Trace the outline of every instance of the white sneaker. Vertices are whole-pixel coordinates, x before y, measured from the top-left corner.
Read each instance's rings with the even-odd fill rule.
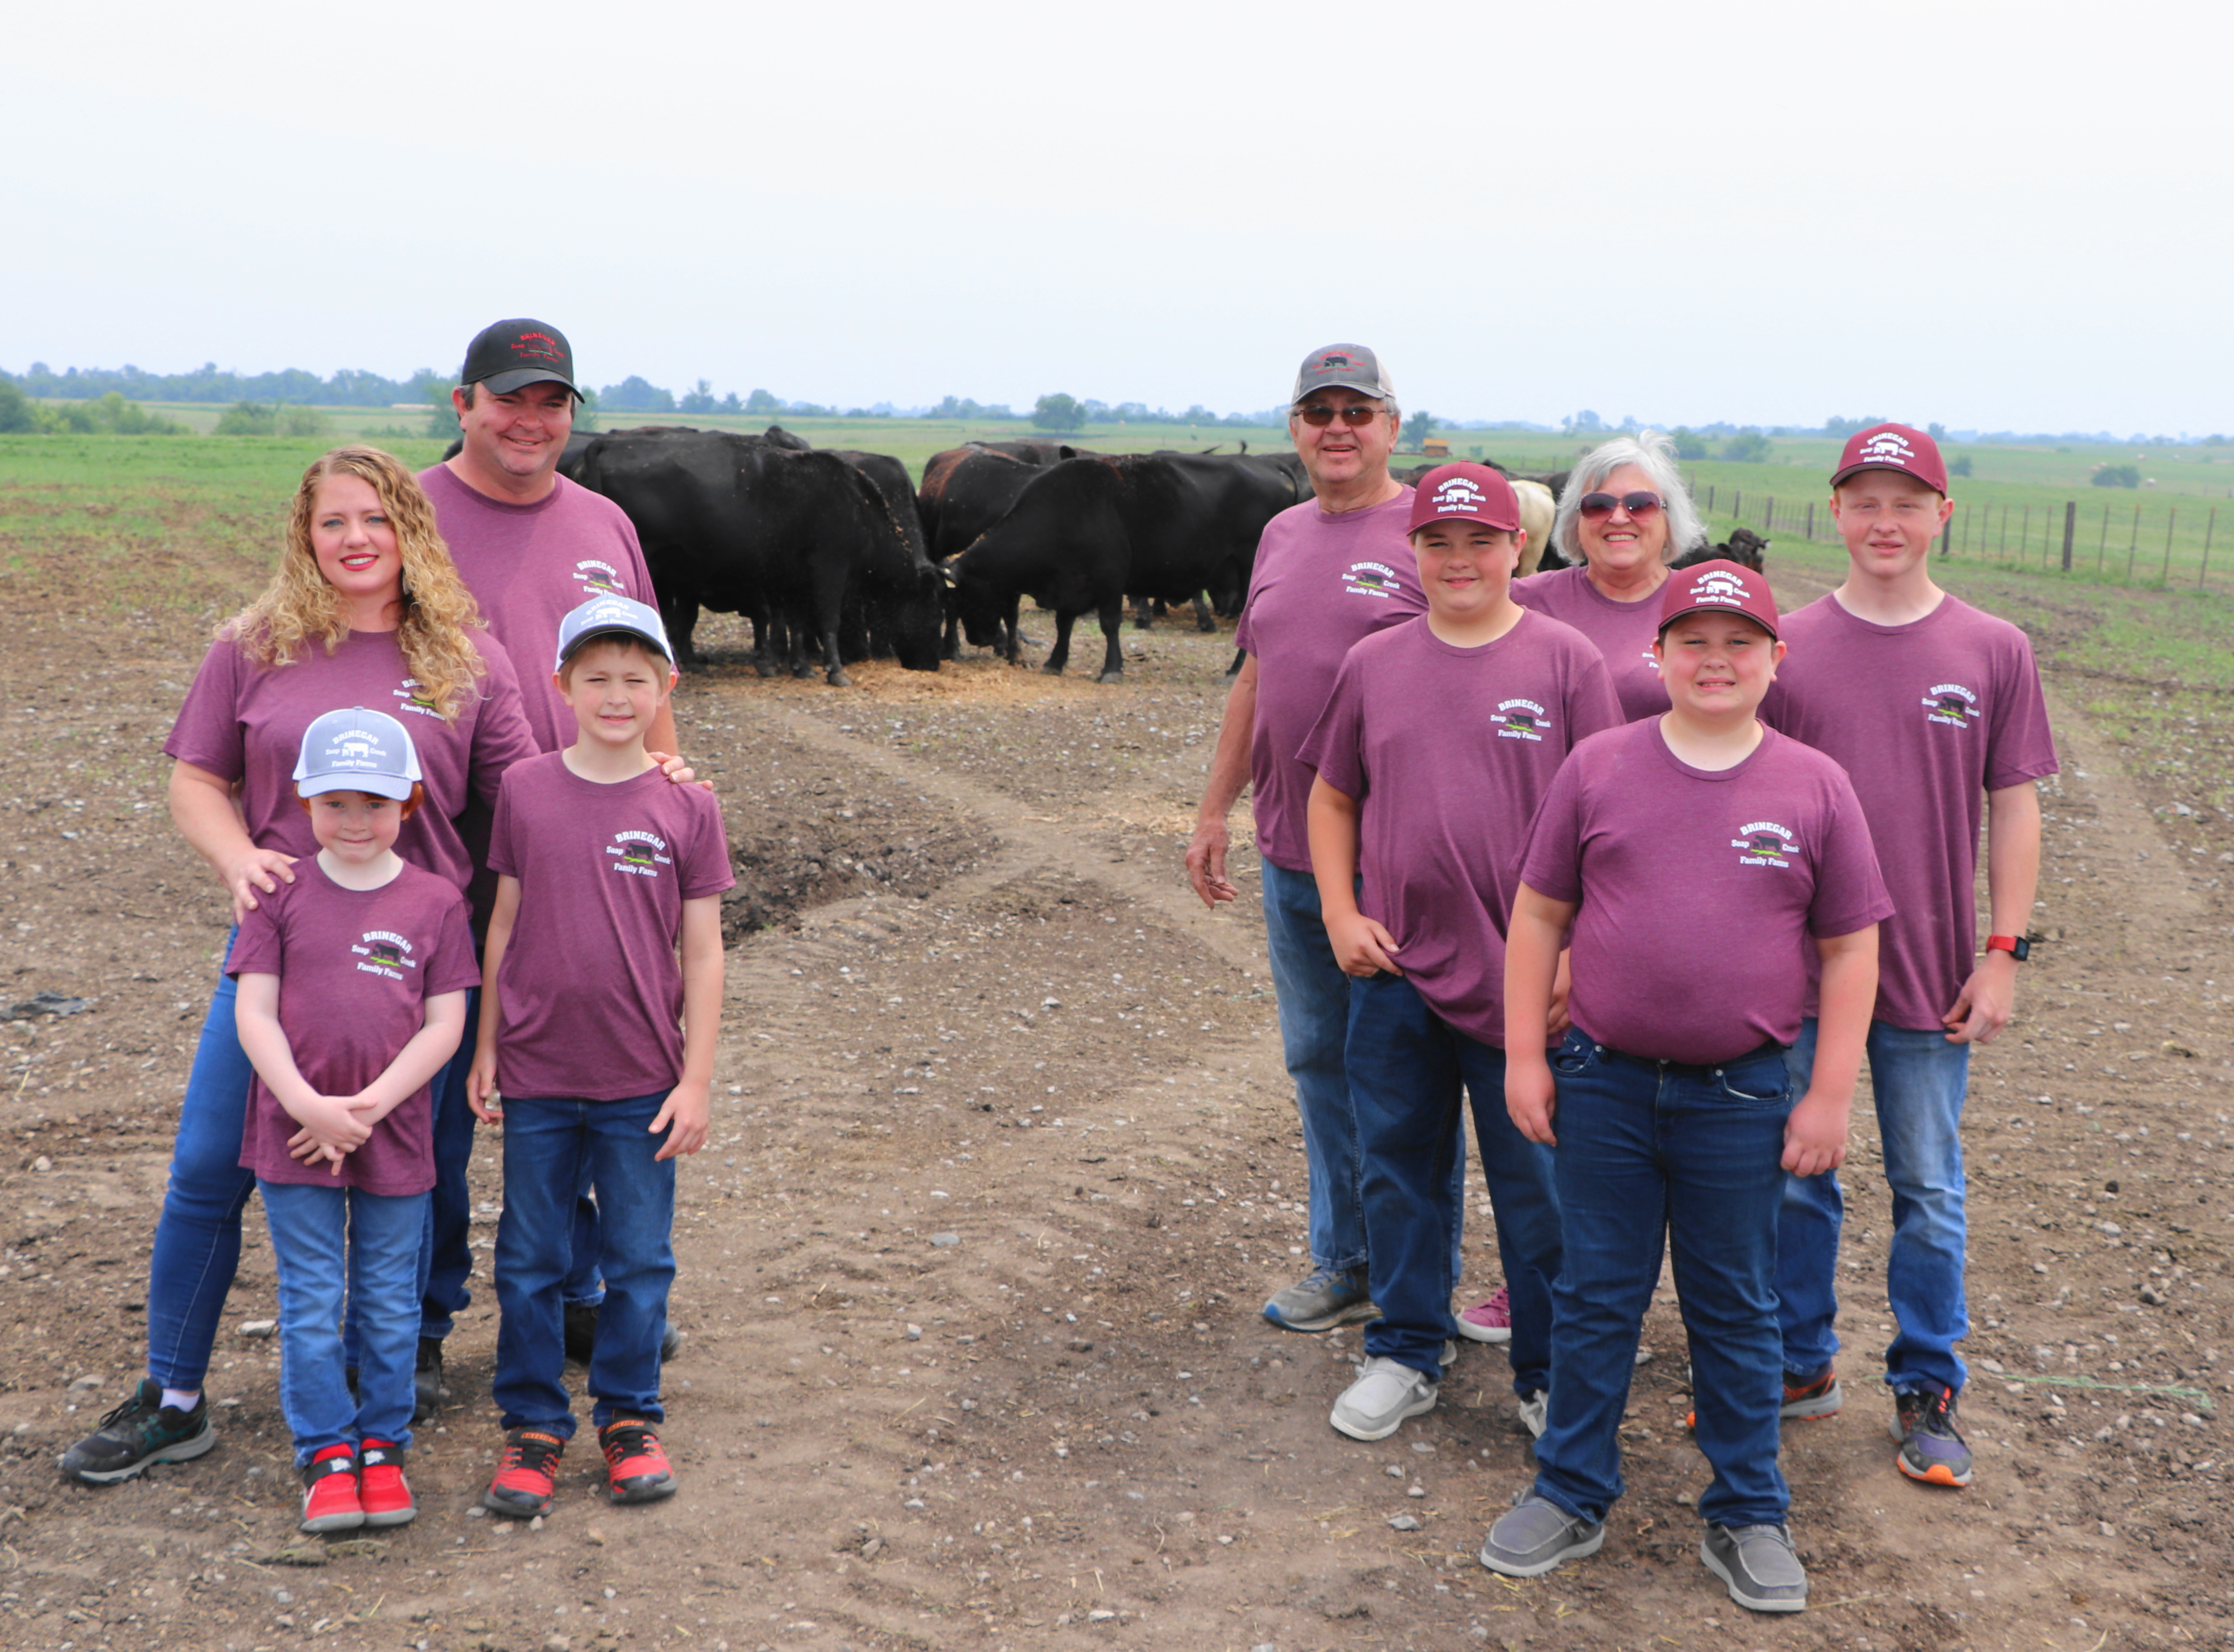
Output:
[[[1545,1429],[1548,1420],[1548,1390],[1539,1389],[1523,1398],[1519,1406],[1519,1420],[1534,1439],[1540,1439]]]
[[[1422,1374],[1392,1359],[1378,1355],[1368,1361],[1356,1379],[1336,1401],[1329,1417],[1332,1427],[1351,1438],[1367,1441],[1382,1440],[1395,1432],[1404,1420],[1433,1410],[1437,1401],[1437,1386]]]

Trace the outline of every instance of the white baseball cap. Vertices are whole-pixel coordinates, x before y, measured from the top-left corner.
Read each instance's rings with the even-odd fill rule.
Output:
[[[335,790],[356,790],[404,801],[423,777],[409,734],[398,720],[382,712],[354,707],[323,714],[308,726],[292,776],[299,796],[308,797]]]
[[[647,604],[615,593],[595,597],[569,611],[560,621],[555,671],[561,670],[569,656],[585,642],[603,634],[625,634],[644,642],[671,663],[675,656],[657,611]]]

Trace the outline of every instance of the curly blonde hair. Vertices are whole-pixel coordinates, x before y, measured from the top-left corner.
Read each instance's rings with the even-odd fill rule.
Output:
[[[348,445],[325,454],[305,471],[292,502],[279,566],[267,588],[246,610],[219,629],[218,636],[232,639],[246,657],[268,669],[300,663],[310,637],[322,637],[330,656],[350,631],[337,593],[319,569],[310,537],[319,486],[330,476],[353,476],[372,486],[395,534],[402,564],[397,644],[426,703],[453,721],[487,667],[466,631],[482,624],[477,604],[459,575],[437,528],[434,507],[413,474],[395,456],[369,446]]]

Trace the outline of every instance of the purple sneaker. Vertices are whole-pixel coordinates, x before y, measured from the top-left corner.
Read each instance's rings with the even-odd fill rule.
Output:
[[[1459,1333],[1470,1340],[1487,1343],[1506,1343],[1511,1340],[1512,1324],[1508,1288],[1500,1286],[1491,1297],[1458,1314],[1456,1322]]]
[[[1973,1478],[1973,1458],[1956,1427],[1957,1394],[1950,1388],[1940,1387],[1930,1390],[1896,1394],[1897,1417],[1890,1430],[1900,1446],[1896,1465],[1905,1476],[1920,1482],[1956,1488],[1968,1487]]]

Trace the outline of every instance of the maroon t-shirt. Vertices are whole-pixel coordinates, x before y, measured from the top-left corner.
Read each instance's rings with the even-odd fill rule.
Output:
[[[1605,657],[1626,722],[1669,711],[1671,702],[1650,650],[1658,632],[1663,592],[1657,589],[1642,600],[1623,603],[1607,597],[1591,583],[1584,568],[1579,565],[1543,571],[1512,582],[1512,597],[1519,604],[1566,624],[1590,638]]]
[[[1830,755],[1848,771],[1879,849],[1895,911],[1880,936],[1880,978],[1875,1018],[1907,1029],[1938,1031],[1976,964],[1975,876],[1985,793],[2057,773],[2059,767],[2035,662],[2022,630],[1947,595],[1930,616],[1902,626],[1880,625],[1855,617],[1828,595],[1785,617],[1781,629],[1789,650],[1760,712],[1764,722]]]
[[[1844,937],[1885,919],[1891,911],[1859,804],[1844,772],[1823,754],[1767,728],[1753,754],[1728,771],[1702,771],[1680,761],[1667,747],[1657,720],[1640,720],[1583,741],[1557,776],[1532,828],[1520,878],[1552,900],[1580,902],[1572,932],[1571,1018],[1591,1039],[1636,1056],[1703,1065],[1731,1060],[1767,1041],[1792,1044],[1806,1009],[1811,938]]]
[[[314,639],[297,663],[270,668],[254,664],[229,637],[214,642],[198,670],[164,750],[168,755],[237,784],[246,830],[257,846],[306,859],[317,852],[307,816],[296,798],[292,776],[308,725],[326,712],[356,707],[384,711],[405,723],[419,758],[427,802],[403,825],[395,846],[400,856],[465,890],[474,865],[457,821],[473,795],[493,803],[504,769],[534,753],[511,663],[486,632],[467,632],[487,668],[452,721],[422,701],[393,632],[349,632],[331,656]]]
[[[1405,532],[1413,500],[1409,488],[1388,503],[1351,513],[1329,515],[1314,501],[1302,502],[1276,515],[1264,530],[1235,642],[1257,660],[1257,682],[1251,755],[1253,813],[1259,853],[1290,872],[1310,872],[1305,806],[1314,774],[1296,755],[1324,707],[1343,659],[1359,638],[1425,611],[1415,557]]]
[[[443,463],[418,473],[458,571],[477,602],[489,630],[511,658],[537,748],[546,753],[572,744],[577,730],[572,713],[551,684],[560,620],[567,612],[595,597],[616,593],[656,606],[656,602],[634,526],[617,505],[560,475],[545,499],[525,506],[484,496],[460,479]]]
[[[1359,800],[1361,909],[1389,931],[1400,948],[1395,961],[1431,1007],[1455,1028],[1480,1042],[1503,1048],[1505,937],[1530,820],[1570,749],[1584,737],[1623,722],[1604,662],[1587,638],[1556,621],[1525,612],[1506,636],[1480,647],[1459,647],[1435,637],[1425,617],[1364,638],[1349,652],[1324,712],[1298,756],[1333,788]]]
[[[684,901],[720,893],[735,884],[718,803],[701,787],[676,786],[656,768],[627,781],[606,785],[576,776],[556,752],[526,761],[506,773],[496,813],[488,865],[521,884],[519,913],[500,970],[499,1085],[507,1095],[611,1100],[671,1089],[683,1074],[683,979],[677,951]]]
[[[279,980],[278,1019],[299,1073],[321,1095],[353,1096],[379,1078],[425,1023],[425,1000],[477,986],[480,978],[463,895],[450,883],[408,863],[395,878],[379,891],[353,891],[335,884],[312,859],[297,866],[294,884],[283,884],[244,917],[225,968],[230,975],[272,975]],[[251,1086],[239,1163],[265,1181],[349,1187],[386,1196],[421,1193],[434,1185],[430,1091],[424,1086],[380,1119],[369,1139],[345,1157],[337,1172],[290,1158],[286,1145],[300,1128],[258,1075]]]

